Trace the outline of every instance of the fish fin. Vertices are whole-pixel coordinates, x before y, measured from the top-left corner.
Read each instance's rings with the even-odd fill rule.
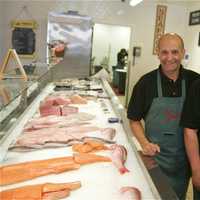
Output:
[[[123,173],[131,172],[125,167],[123,167],[119,169],[120,173],[121,174],[125,174]]]

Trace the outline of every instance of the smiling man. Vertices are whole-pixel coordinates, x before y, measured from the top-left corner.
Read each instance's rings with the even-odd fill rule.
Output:
[[[183,137],[183,131],[179,124],[183,103],[188,90],[192,82],[196,79],[200,77],[200,75],[190,70],[184,69],[181,63],[185,53],[184,44],[183,40],[178,34],[172,33],[166,33],[160,39],[158,45],[158,58],[160,62],[159,68],[148,73],[141,77],[133,89],[132,95],[129,104],[127,114],[133,134],[139,142],[145,155],[153,156],[157,162],[164,174],[168,177],[170,184],[176,193],[179,199],[185,199],[187,189],[190,175],[189,168],[185,151]],[[145,124],[145,129],[142,125],[141,120],[144,120]]]

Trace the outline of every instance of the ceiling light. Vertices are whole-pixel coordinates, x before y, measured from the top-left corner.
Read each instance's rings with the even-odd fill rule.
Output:
[[[132,6],[135,6],[144,0],[130,0],[129,4]]]

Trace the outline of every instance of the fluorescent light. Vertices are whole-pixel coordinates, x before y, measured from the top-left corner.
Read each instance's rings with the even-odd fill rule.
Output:
[[[129,4],[132,6],[135,6],[144,0],[130,0]]]

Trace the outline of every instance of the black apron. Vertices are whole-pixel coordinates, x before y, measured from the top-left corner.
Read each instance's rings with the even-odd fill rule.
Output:
[[[189,168],[185,151],[184,143],[183,130],[179,125],[180,117],[185,96],[185,80],[182,80],[182,97],[163,97],[162,92],[160,73],[158,69],[157,74],[157,79],[158,97],[153,99],[153,101],[149,111],[145,119],[145,133],[147,137],[152,143],[157,143],[160,147],[160,152],[155,156],[155,160],[156,160],[161,169],[168,178],[170,184],[176,193],[179,199],[185,199],[187,189],[190,175]]]

